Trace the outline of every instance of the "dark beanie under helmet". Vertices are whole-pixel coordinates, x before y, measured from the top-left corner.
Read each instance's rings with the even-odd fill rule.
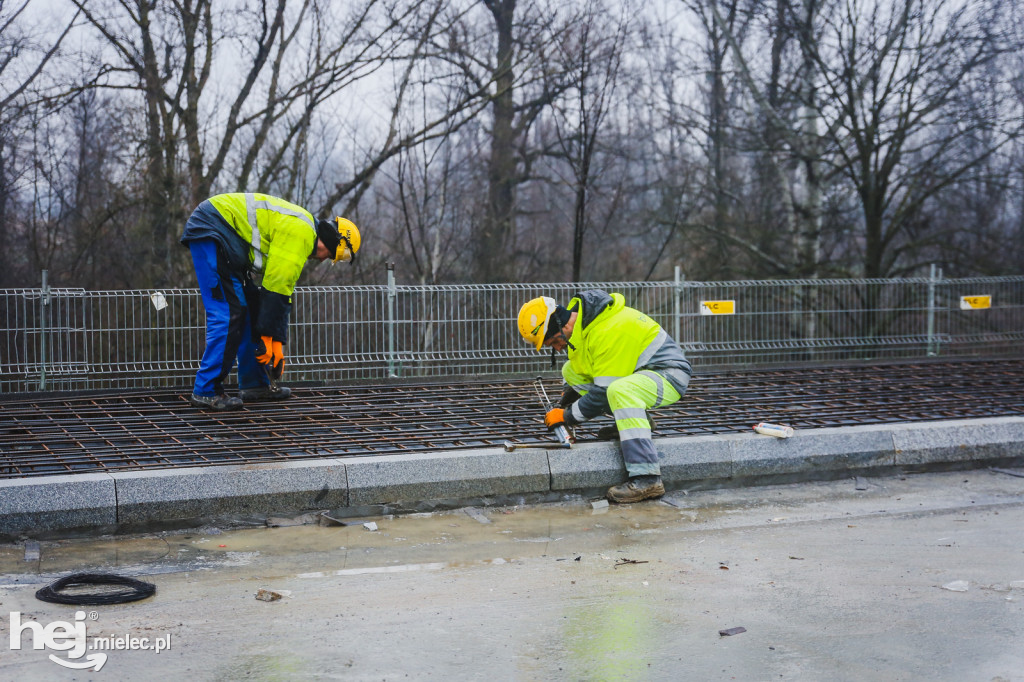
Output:
[[[341,240],[337,226],[331,221],[321,219],[316,222],[316,231],[318,239],[326,246],[332,258],[334,257]]]
[[[551,314],[545,336],[545,340],[550,338],[559,333],[571,317],[571,313],[564,306],[557,305],[554,312]]]

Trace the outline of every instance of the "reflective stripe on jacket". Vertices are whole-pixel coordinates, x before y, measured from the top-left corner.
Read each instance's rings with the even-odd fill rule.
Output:
[[[315,220],[306,209],[279,198],[260,193],[231,193],[212,196],[209,201],[239,236],[249,244],[251,268],[262,275],[262,289],[286,296],[291,296],[305,263],[310,256],[316,241]]]

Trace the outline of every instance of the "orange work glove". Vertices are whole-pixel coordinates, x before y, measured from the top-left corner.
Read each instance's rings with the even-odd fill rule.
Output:
[[[272,369],[271,375],[274,380],[279,380],[282,378],[285,362],[283,354],[283,343],[276,341],[273,343],[272,356],[276,359],[273,365],[271,365]]]
[[[551,430],[559,426],[565,425],[565,418],[564,416],[565,410],[561,408],[553,408],[547,412],[544,419],[545,423],[549,430]]]
[[[282,371],[284,359],[282,342],[274,340],[271,336],[261,336],[255,347],[256,357],[257,361],[276,369],[280,364]]]

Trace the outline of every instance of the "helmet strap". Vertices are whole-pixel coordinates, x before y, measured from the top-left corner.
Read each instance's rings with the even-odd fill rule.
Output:
[[[575,347],[564,334],[562,331],[560,331],[551,338],[554,338],[561,336],[565,340],[568,347],[569,348],[575,351]],[[553,344],[551,347],[551,369],[555,369],[556,361],[556,351]]]
[[[343,242],[348,250],[351,254],[351,258],[349,261],[349,265],[354,264],[356,257],[356,253],[352,246],[351,242],[346,236],[339,235],[341,242]]]

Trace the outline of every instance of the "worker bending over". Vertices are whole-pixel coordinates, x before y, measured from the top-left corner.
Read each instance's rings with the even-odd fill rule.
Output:
[[[562,424],[573,426],[603,414],[611,414],[615,420],[628,480],[607,490],[608,500],[625,503],[660,497],[666,492],[660,473],[659,456],[651,439],[651,427],[646,410],[674,404],[686,391],[692,372],[691,366],[679,345],[652,319],[642,312],[626,306],[622,294],[589,289],[581,293],[564,308],[551,297],[534,298],[523,305],[517,318],[520,334],[539,351],[544,347],[552,348],[552,354],[568,349],[568,361],[562,366],[562,375],[567,385],[561,406],[550,410],[545,416],[545,423],[550,430]]]
[[[259,193],[234,193],[215,195],[200,204],[187,221],[181,243],[190,249],[206,314],[206,345],[189,402],[196,406],[220,411],[242,408],[243,402],[287,399],[291,393],[290,388],[275,385],[283,370],[292,293],[307,259],[351,262],[360,247],[361,237],[357,227],[347,219],[315,220],[308,210],[279,198]],[[229,397],[224,390],[223,383],[238,358],[239,397]],[[252,274],[263,275],[260,288],[253,281]]]

